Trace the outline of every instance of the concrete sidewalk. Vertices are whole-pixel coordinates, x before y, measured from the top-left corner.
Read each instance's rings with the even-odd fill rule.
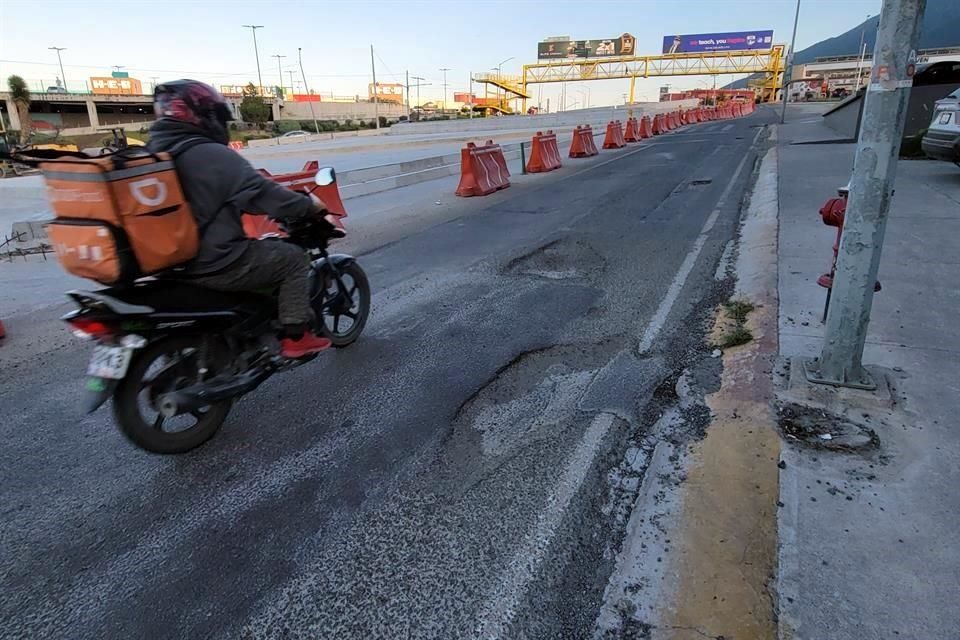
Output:
[[[836,134],[798,110],[778,130],[779,182],[779,339],[783,368],[773,377],[780,382],[780,428],[785,441],[780,474],[778,601],[781,639],[827,640],[936,639],[960,638],[960,435],[957,418],[960,414],[960,256],[960,171],[951,164],[931,161],[900,161],[879,276],[884,289],[875,297],[864,363],[879,366],[890,387],[873,394],[807,386],[790,359],[820,355],[825,290],[816,285],[817,276],[829,270],[836,230],[822,224],[817,210],[849,179],[855,151],[854,144],[792,144],[834,138]],[[790,403],[796,402],[828,416],[827,429],[840,429],[837,420],[843,418],[862,436],[874,437],[871,443],[845,450],[830,449],[825,440],[789,432]]]

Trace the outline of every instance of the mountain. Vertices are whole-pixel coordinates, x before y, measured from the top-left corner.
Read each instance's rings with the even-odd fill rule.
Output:
[[[921,27],[919,50],[952,46],[960,46],[960,0],[928,0]],[[800,64],[811,62],[818,57],[849,55],[857,55],[862,32],[869,52],[873,52],[879,20],[878,14],[851,29],[835,37],[826,39],[796,52],[793,62]],[[729,84],[724,88],[745,88],[748,81],[760,75],[755,75]]]

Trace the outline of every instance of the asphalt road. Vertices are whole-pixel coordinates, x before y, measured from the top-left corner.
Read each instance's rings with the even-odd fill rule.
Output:
[[[0,431],[5,445],[0,453],[0,636],[15,638],[589,638],[617,544],[617,520],[609,509],[624,494],[607,477],[622,459],[625,442],[645,428],[663,390],[690,358],[702,357],[706,314],[730,283],[715,279],[718,261],[736,231],[740,201],[750,185],[760,124],[772,118],[764,111],[740,121],[707,123],[610,154],[559,175],[541,176],[484,199],[455,202],[441,213],[410,210],[388,243],[383,233],[351,239],[375,289],[372,319],[359,343],[271,380],[236,406],[221,434],[202,448],[182,457],[154,457],[131,447],[111,424],[109,410],[82,417],[76,407],[89,346],[72,340],[52,320],[54,308],[39,314],[30,352],[0,350]]]

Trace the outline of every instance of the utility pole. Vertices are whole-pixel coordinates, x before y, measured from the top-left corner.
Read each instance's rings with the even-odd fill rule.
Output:
[[[66,80],[60,52],[67,49],[66,48],[53,46],[47,49],[56,51],[61,72],[61,77],[63,84],[64,90],[69,93]]]
[[[417,98],[418,116],[417,120],[419,121],[420,117],[422,114],[422,104],[420,98],[420,88],[422,85],[422,81],[426,79],[419,76],[415,76],[411,78],[417,81],[416,87],[417,91]]]
[[[406,114],[409,118],[410,108],[409,95],[410,83],[409,70],[405,70],[405,104]]]
[[[125,66],[121,65],[113,65],[112,68],[116,73],[119,73],[121,69],[125,68]]]
[[[288,70],[287,72],[290,82],[291,91],[292,93],[296,93],[295,84],[294,77],[293,79],[294,71],[292,70]]]
[[[244,28],[249,28],[252,30],[258,78],[259,95],[263,95],[263,90],[262,79],[259,61],[259,57],[256,34],[256,30],[263,27],[263,25],[243,25]]]
[[[284,55],[274,54],[270,57],[276,58],[278,63],[278,72],[280,80],[280,90],[281,95],[277,98],[283,98],[284,94],[283,78],[283,74],[281,64],[281,59],[287,57]]]
[[[371,64],[373,84],[374,104],[374,110],[376,125],[376,129],[380,128],[379,114],[378,91],[376,78],[376,74],[374,58],[374,49],[371,43],[370,48]]]
[[[916,62],[916,48],[926,0],[883,0],[874,53],[874,60],[862,115],[862,120],[832,290],[833,303],[829,308],[821,357],[807,366],[807,377],[811,382],[873,390],[877,386],[862,365],[862,359],[889,209],[896,173],[898,156]]]
[[[785,124],[785,118],[788,96],[788,80],[787,76],[788,72],[792,76],[792,62],[794,54],[797,30],[800,8],[800,0],[797,0],[793,31],[790,49],[787,57],[786,68],[784,72],[782,92],[783,90],[783,100],[780,123]]]
[[[302,61],[302,48],[298,47],[298,63],[300,68],[305,90],[307,94],[307,99],[316,133],[319,133],[319,128],[314,109],[311,92],[308,85],[304,71]]]
[[[151,76],[151,92],[152,94],[155,90],[158,83],[159,77],[153,76]]]
[[[448,88],[447,79],[447,72],[451,70],[450,68],[441,68],[439,69],[443,74],[443,101],[441,111],[441,113],[446,110],[447,94],[447,86]]]
[[[475,99],[473,93],[473,76],[471,71],[469,77],[469,92],[468,94],[470,102],[470,107],[469,118],[473,120],[475,108],[474,110]]]

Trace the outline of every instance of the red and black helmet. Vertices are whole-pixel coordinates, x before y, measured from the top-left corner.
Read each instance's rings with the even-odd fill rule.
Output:
[[[228,122],[234,119],[230,106],[221,94],[211,86],[195,80],[183,79],[163,83],[156,86],[154,92],[154,110],[157,118],[167,118],[195,125],[211,138],[225,145],[229,140]]]

